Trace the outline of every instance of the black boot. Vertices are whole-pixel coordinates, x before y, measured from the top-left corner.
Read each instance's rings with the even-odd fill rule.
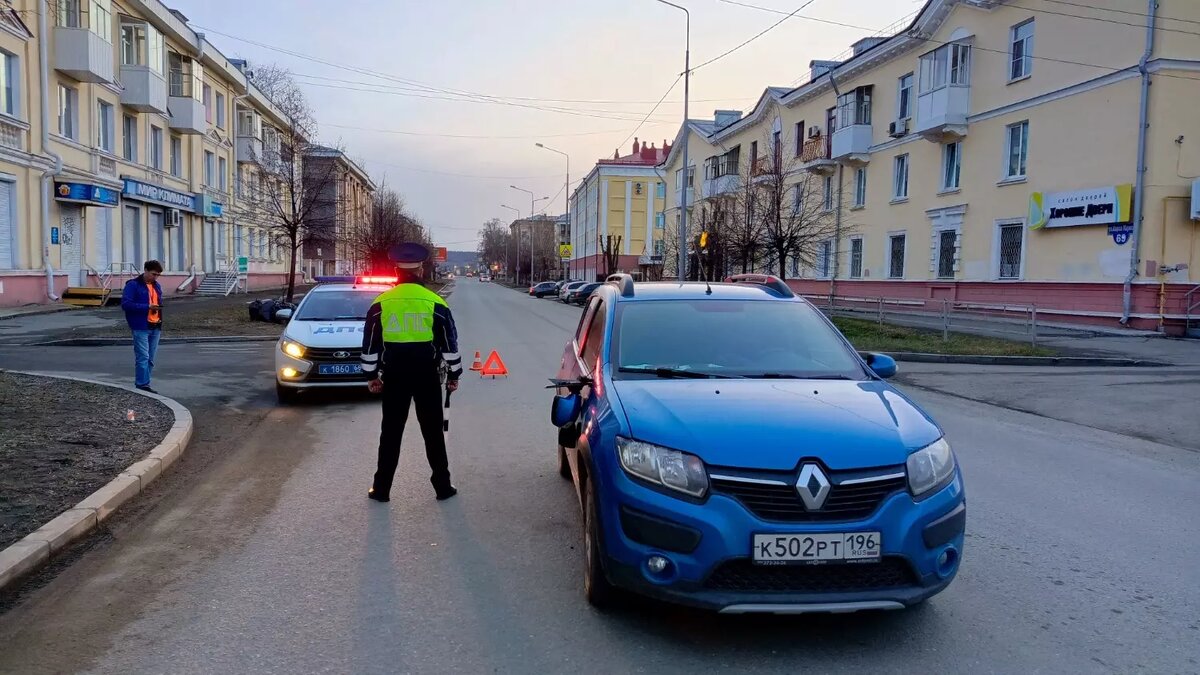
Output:
[[[447,500],[453,497],[457,494],[457,489],[452,485],[448,485],[440,488],[435,488],[436,498],[439,501]]]
[[[390,500],[389,495],[377,493],[376,489],[373,487],[368,490],[368,497],[373,500],[381,502],[389,502]]]

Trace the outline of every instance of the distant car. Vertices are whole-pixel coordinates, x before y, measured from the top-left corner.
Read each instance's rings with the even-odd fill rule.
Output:
[[[555,294],[556,282],[550,281],[542,282],[530,287],[529,292],[530,295],[540,299],[546,296]]]
[[[727,613],[793,613],[899,609],[920,603],[945,589],[955,579],[963,553],[966,510],[962,475],[942,429],[915,403],[885,381],[896,373],[896,362],[884,354],[858,353],[822,313],[776,278],[734,278],[735,283],[635,283],[628,277],[606,284],[591,295],[577,329],[565,345],[550,418],[558,429],[558,473],[573,482],[583,514],[583,588],[594,605],[607,605],[618,588],[677,603]]]
[[[277,311],[276,318],[288,321],[275,351],[275,372],[277,397],[280,403],[288,403],[303,391],[320,388],[365,388],[369,378],[363,374],[359,360],[367,312],[377,297],[394,286],[398,280],[393,277],[351,276],[347,277],[317,277],[318,284],[306,294],[295,310],[285,309]]]
[[[481,274],[478,279],[479,279],[479,282],[489,282],[492,280],[491,279],[490,275],[485,274]]]
[[[567,301],[569,304],[584,305],[593,291],[603,285],[601,282],[589,282],[570,291]]]
[[[569,281],[559,289],[558,297],[561,302],[566,303],[570,303],[569,296],[570,292],[581,287],[588,282],[583,281]]]

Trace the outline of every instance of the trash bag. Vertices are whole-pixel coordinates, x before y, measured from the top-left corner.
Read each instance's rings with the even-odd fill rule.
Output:
[[[260,319],[265,322],[272,322],[274,319],[274,314],[277,308],[275,299],[261,300],[259,309]]]
[[[254,321],[260,320],[261,316],[261,309],[262,301],[256,300],[247,304],[248,310],[249,320]]]

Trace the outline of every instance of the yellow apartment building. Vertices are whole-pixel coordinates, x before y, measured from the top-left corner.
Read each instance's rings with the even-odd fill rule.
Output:
[[[726,175],[742,172],[756,160],[779,158],[794,183],[819,192],[825,216],[838,232],[786,264],[790,285],[813,295],[1036,304],[1039,318],[1180,331],[1185,314],[1200,301],[1200,187],[1200,123],[1190,111],[1200,94],[1200,4],[1189,0],[1160,0],[1151,16],[1142,0],[1100,0],[1067,6],[1045,0],[928,0],[910,25],[894,37],[861,39],[843,61],[812,61],[807,83],[791,89],[768,88],[748,115],[718,113],[716,120],[687,127],[691,172],[702,171],[702,184],[694,184],[692,220],[731,187]],[[681,177],[668,183],[668,218],[677,222],[682,174],[681,153],[672,152],[660,170]]]

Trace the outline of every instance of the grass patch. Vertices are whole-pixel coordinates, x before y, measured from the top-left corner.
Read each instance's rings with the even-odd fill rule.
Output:
[[[858,350],[884,352],[909,352],[958,355],[1041,356],[1055,356],[1055,350],[1010,340],[952,333],[949,340],[943,340],[940,332],[877,323],[865,320],[841,317],[831,317],[834,323]]]

